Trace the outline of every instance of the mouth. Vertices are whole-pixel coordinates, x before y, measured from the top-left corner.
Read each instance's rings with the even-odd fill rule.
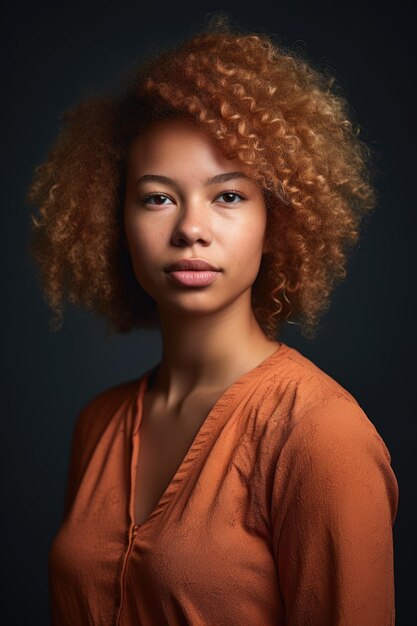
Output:
[[[194,258],[196,259],[182,259],[166,267],[165,271],[169,272],[176,271],[221,271],[220,268],[214,266],[204,259]]]
[[[168,272],[168,274],[176,284],[189,287],[202,287],[211,284],[221,272],[217,270],[174,270]]]

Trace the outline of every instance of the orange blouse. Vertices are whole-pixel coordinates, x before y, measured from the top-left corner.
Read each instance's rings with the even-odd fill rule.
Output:
[[[50,549],[48,563],[51,616],[53,626],[157,626],[161,625],[226,626],[392,626],[395,619],[392,527],[397,513],[399,491],[388,448],[354,397],[314,363],[290,346],[281,341],[276,352],[228,387],[211,409],[166,491],[145,523],[134,526],[134,484],[138,459],[143,397],[152,369],[136,380],[123,383],[99,393],[82,408],[75,423],[68,476],[64,519]]]

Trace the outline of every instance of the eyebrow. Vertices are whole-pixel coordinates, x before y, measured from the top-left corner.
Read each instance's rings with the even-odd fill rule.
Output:
[[[229,172],[216,175],[208,178],[205,182],[205,186],[226,182],[232,179],[243,178],[249,180],[251,179],[243,172],[237,171],[235,172]],[[166,184],[178,187],[178,182],[174,179],[165,176],[153,174],[147,174],[140,177],[136,182],[136,184],[147,182],[157,182],[162,184]]]

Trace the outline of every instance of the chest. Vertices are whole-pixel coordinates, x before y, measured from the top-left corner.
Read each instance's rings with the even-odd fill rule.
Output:
[[[218,395],[211,394],[189,401],[181,415],[173,415],[161,414],[150,402],[144,401],[142,419],[139,433],[140,443],[135,485],[135,524],[143,524],[149,517],[173,479],[192,445],[205,419],[214,405]]]

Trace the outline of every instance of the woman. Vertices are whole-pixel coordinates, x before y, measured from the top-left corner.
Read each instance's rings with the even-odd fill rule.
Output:
[[[221,19],[171,49],[144,60],[123,95],[85,100],[69,112],[66,124],[44,164],[38,167],[28,198],[39,207],[39,216],[33,216],[32,252],[40,267],[44,290],[59,322],[65,291],[71,301],[104,316],[112,330],[125,333],[134,328],[160,328],[163,342],[162,361],[138,378],[103,391],[81,409],[74,428],[63,522],[50,551],[49,571],[52,623],[60,626],[164,624],[222,625],[261,624],[380,626],[395,624],[392,529],[398,505],[398,486],[387,447],[354,396],[294,348],[276,339],[283,323],[297,317],[306,336],[313,335],[336,280],[345,276],[346,248],[357,240],[361,217],[376,204],[369,177],[368,152],[349,118],[347,102],[332,90],[332,81],[264,35],[233,32]]]

